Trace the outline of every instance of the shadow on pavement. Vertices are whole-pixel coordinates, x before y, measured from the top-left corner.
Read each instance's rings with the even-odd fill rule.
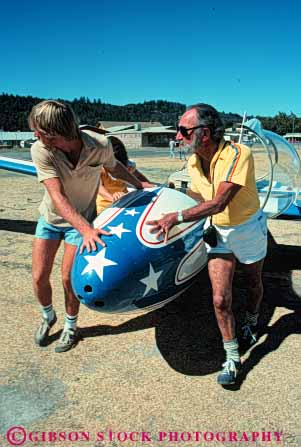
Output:
[[[292,270],[301,270],[301,247],[281,244],[276,243],[271,234],[269,234],[269,247],[263,270],[264,298],[261,308],[261,312],[259,324],[259,339],[257,343],[253,348],[248,358],[243,364],[239,375],[236,384],[225,388],[234,391],[239,390],[246,378],[248,374],[265,356],[279,348],[281,344],[289,335],[296,334],[301,334],[301,294],[294,290],[292,279]],[[276,307],[280,306],[295,311],[295,312],[281,316],[272,326],[268,326],[271,317]],[[266,339],[260,344],[260,339],[263,335],[267,335]],[[271,311],[270,317],[266,318]]]
[[[123,333],[142,330],[154,327],[157,346],[161,354],[171,368],[183,374],[200,376],[217,372],[224,360],[224,354],[221,338],[214,314],[211,295],[211,288],[207,270],[203,269],[192,287],[176,300],[161,309],[137,316],[118,326],[100,325],[81,329],[81,337],[85,338]],[[278,348],[284,339],[291,334],[300,332],[301,304],[301,293],[294,290],[292,282],[292,270],[301,270],[301,247],[278,244],[269,233],[269,248],[263,271],[264,293],[264,299],[261,308],[259,324],[259,336],[267,335],[266,340],[253,348],[248,359],[244,362],[240,377],[234,389],[239,389],[249,372],[270,352]],[[243,275],[238,266],[233,283],[233,310],[238,326],[243,318],[247,292],[245,288]],[[0,219],[0,230],[29,234],[35,234],[36,221]],[[297,312],[294,314],[284,315],[270,327],[268,326],[276,306],[284,307]],[[49,344],[59,337],[59,333],[51,335]]]
[[[248,374],[265,356],[279,348],[281,344],[289,335],[296,334],[301,334],[301,319],[299,314],[293,312],[293,313],[284,315],[277,320],[272,326],[266,328],[265,333],[261,332],[261,337],[264,333],[268,334],[266,340],[260,344],[257,343],[252,350],[248,359],[243,363],[242,368],[238,376],[236,384],[231,386],[225,387],[224,388],[234,391],[236,391],[240,389]],[[278,367],[281,367],[280,363]]]
[[[199,276],[193,286],[180,297],[163,308],[134,318],[116,327],[112,326],[95,326],[81,329],[81,334],[83,338],[105,335],[111,335],[142,330],[154,327],[157,346],[162,356],[173,369],[185,375],[196,375],[200,376],[212,373],[219,370],[224,359],[224,354],[220,335],[214,315],[211,296],[211,288],[206,268]],[[260,314],[259,327],[259,337],[268,334],[266,339],[261,345],[257,344],[250,353],[250,357],[244,363],[238,383],[234,386],[238,389],[246,378],[248,373],[270,352],[278,348],[284,339],[291,334],[301,332],[298,328],[299,311],[301,316],[301,298],[293,289],[291,274],[291,270],[301,269],[301,247],[277,245],[270,234],[268,254],[264,266],[263,279],[265,292]],[[238,268],[234,278],[233,287],[233,310],[238,326],[242,320],[247,296],[247,291],[244,287],[243,273]],[[285,307],[292,310],[297,310],[295,314],[284,315],[270,327],[268,327],[276,306]]]
[[[36,221],[31,221],[12,219],[0,219],[0,230],[26,234],[30,234],[34,235],[37,223]]]
[[[193,375],[204,375],[217,371],[223,359],[223,351],[218,329],[215,318],[211,301],[211,294],[210,283],[205,271],[191,288],[176,300],[162,308],[133,318],[118,326],[95,326],[81,329],[82,338],[104,335],[111,335],[142,330],[154,327],[157,347],[164,358],[172,368],[184,374]]]

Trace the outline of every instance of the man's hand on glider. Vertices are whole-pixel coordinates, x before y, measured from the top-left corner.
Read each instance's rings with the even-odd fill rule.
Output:
[[[80,248],[80,253],[82,253],[85,248],[89,254],[91,250],[94,251],[96,250],[96,241],[104,247],[106,246],[105,242],[101,239],[100,235],[105,235],[110,237],[111,233],[106,231],[99,228],[94,228],[90,227],[90,229],[88,229],[82,234],[83,238],[83,242]]]
[[[164,234],[164,243],[166,243],[168,239],[168,235],[171,228],[178,223],[177,218],[177,213],[170,213],[163,215],[162,219],[147,221],[146,223],[147,225],[151,225],[152,227],[150,230],[151,233],[156,233],[157,240],[158,239],[160,239]]]

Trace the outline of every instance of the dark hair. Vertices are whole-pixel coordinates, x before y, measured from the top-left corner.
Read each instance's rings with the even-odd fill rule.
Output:
[[[128,157],[126,149],[122,141],[118,138],[114,136],[109,136],[108,138],[110,141],[112,145],[115,158],[125,166],[127,167],[128,161]]]
[[[197,113],[198,120],[198,124],[203,125],[209,128],[211,132],[211,137],[214,142],[219,143],[223,136],[225,128],[223,123],[217,110],[213,107],[207,104],[201,103],[197,103],[199,104],[192,105],[187,108],[187,110],[195,109]],[[199,129],[197,133],[201,133],[201,129]]]

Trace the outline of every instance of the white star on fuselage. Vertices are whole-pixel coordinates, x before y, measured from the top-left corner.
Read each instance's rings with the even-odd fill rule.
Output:
[[[108,227],[112,235],[117,235],[120,240],[121,238],[123,233],[126,232],[131,232],[131,230],[125,229],[123,227],[123,223],[120,223],[118,226],[114,227],[108,226],[110,227]]]
[[[134,207],[132,210],[125,210],[125,215],[129,215],[134,216],[137,214],[138,214],[140,213],[136,211]]]
[[[84,269],[82,272],[82,275],[86,273],[88,273],[94,270],[96,274],[97,274],[101,281],[103,281],[103,271],[105,267],[110,266],[117,265],[117,263],[108,259],[105,258],[106,248],[103,248],[97,255],[93,256],[89,255],[83,257],[87,260],[88,264]]]
[[[152,289],[156,291],[158,291],[158,285],[157,283],[159,278],[163,271],[163,270],[156,273],[153,269],[152,265],[150,263],[149,268],[149,275],[139,281],[146,285],[146,289],[143,295],[144,296]]]

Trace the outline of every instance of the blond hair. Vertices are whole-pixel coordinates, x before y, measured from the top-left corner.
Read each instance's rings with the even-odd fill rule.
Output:
[[[53,136],[61,136],[69,140],[76,139],[79,137],[79,130],[77,121],[74,113],[71,107],[68,105],[55,100],[46,100],[39,103],[33,107],[28,118],[29,126],[32,130],[36,130],[42,133]]]

